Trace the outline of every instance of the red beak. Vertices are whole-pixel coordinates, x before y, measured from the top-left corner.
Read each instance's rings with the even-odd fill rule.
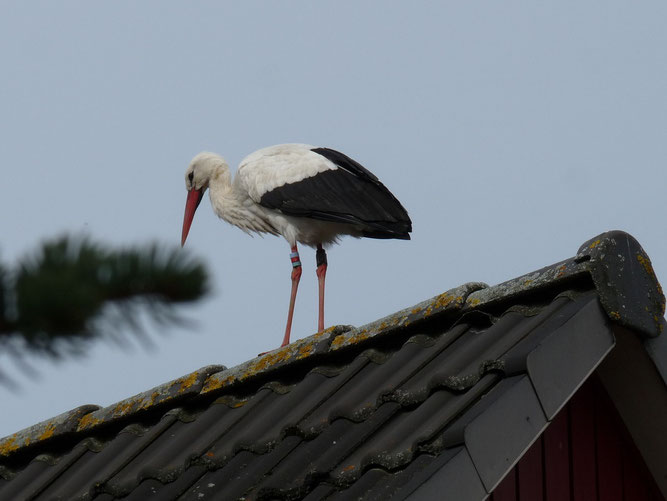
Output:
[[[203,195],[203,190],[197,190],[193,188],[189,191],[187,197],[182,232],[182,246],[184,245],[190,229],[196,210],[202,199]]]

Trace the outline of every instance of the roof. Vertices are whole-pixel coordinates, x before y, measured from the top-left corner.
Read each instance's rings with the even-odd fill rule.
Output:
[[[362,327],[336,326],[230,369],[210,366],[109,407],[84,406],[0,440],[0,499],[145,499],[153,495],[161,499],[389,499],[431,499],[432,492],[461,499],[485,499],[580,386],[596,369],[608,389],[660,488],[666,494],[667,434],[667,345],[663,336],[665,300],[646,253],[632,236],[618,231],[605,233],[583,244],[574,257],[493,287],[472,282]]]

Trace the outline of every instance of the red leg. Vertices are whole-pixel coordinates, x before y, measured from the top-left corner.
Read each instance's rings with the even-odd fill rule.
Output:
[[[326,254],[321,244],[317,248],[316,258],[317,266],[316,274],[318,278],[319,292],[319,304],[318,327],[318,332],[322,332],[324,329],[324,302],[325,280],[327,265],[327,259]]]
[[[287,323],[284,338],[281,347],[282,347],[290,343],[290,335],[294,309],[298,286],[302,271],[302,269],[296,244],[291,249],[292,253],[290,255],[293,268],[291,276],[292,286],[288,314]]]

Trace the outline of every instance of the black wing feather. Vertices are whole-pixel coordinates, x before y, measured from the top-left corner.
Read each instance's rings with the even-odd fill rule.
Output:
[[[341,153],[327,148],[317,148],[312,150],[328,159],[338,166],[338,169],[325,171],[313,176],[294,183],[284,185],[264,194],[259,203],[268,208],[280,210],[285,214],[321,220],[351,224],[361,227],[364,235],[371,238],[387,238],[410,239],[409,233],[412,229],[411,221],[406,211],[400,203],[379,180],[376,176],[352,159]]]

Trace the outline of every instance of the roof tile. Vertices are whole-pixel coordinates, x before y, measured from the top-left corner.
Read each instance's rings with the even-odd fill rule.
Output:
[[[209,375],[222,371],[226,367],[219,365],[210,365],[202,368],[187,375],[156,387],[150,390],[146,391],[107,407],[98,409],[83,416],[79,422],[77,431],[87,430],[101,425],[110,423],[149,410],[170,405],[185,398],[199,395],[203,385]]]
[[[39,423],[3,439],[0,443],[0,457],[9,455],[18,449],[60,437],[63,435],[76,431],[79,422],[82,417],[99,408],[99,406],[93,405],[84,405],[63,413],[53,418],[43,421]]]

